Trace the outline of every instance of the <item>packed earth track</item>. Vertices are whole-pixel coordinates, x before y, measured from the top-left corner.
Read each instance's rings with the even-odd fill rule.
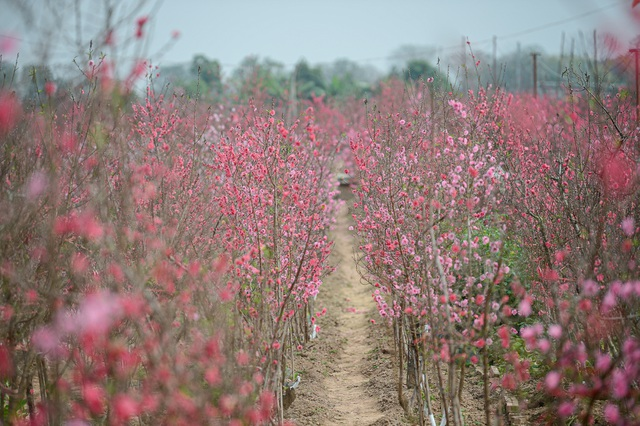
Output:
[[[352,223],[347,202],[340,207],[332,237],[334,244],[330,261],[337,268],[326,280],[316,302],[317,309],[327,308],[327,313],[319,322],[321,328],[318,340],[313,340],[301,355],[302,380],[295,401],[284,417],[300,425],[372,425],[407,424],[403,419],[403,411],[394,399],[395,391],[392,363],[386,340],[384,327],[375,327],[371,320],[376,318],[375,304],[372,299],[370,287],[361,281],[357,271],[354,256],[354,235],[348,228]],[[349,198],[349,189],[343,188],[343,198]]]

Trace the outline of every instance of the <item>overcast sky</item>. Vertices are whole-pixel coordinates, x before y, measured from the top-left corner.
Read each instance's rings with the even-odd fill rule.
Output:
[[[630,39],[640,32],[640,21],[631,19],[631,0],[342,0],[167,0],[160,2],[148,0],[145,8],[135,12],[126,28],[131,34],[135,27],[134,18],[154,11],[146,28],[152,41],[143,51],[163,65],[189,61],[198,52],[220,61],[228,71],[248,55],[271,58],[289,65],[305,58],[309,63],[323,63],[345,58],[384,69],[389,65],[389,55],[401,45],[437,46],[441,57],[460,49],[463,37],[467,37],[475,49],[492,52],[492,37],[496,35],[498,56],[514,50],[518,41],[524,46],[537,44],[547,53],[559,53],[562,33],[566,33],[567,47],[571,38],[579,39],[580,30],[589,38],[594,30],[616,33],[626,51]],[[77,27],[73,7],[66,9],[60,5],[75,3],[69,0],[0,0],[0,47],[8,41],[16,41],[22,60],[32,60],[43,40],[49,42],[50,59],[55,62],[69,62],[75,54],[71,42],[79,34],[84,34],[83,42],[100,27],[103,1],[115,3],[121,16],[135,4],[135,0],[81,0],[82,25]],[[15,4],[27,4],[33,12],[28,26],[21,25],[28,13],[21,12]],[[170,48],[161,47],[171,40],[173,31],[180,31],[180,36]],[[121,29],[120,40],[127,37]]]

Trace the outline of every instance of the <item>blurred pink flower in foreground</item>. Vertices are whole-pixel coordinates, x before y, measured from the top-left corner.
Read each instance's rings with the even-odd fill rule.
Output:
[[[22,111],[20,104],[14,94],[0,92],[0,135],[11,130],[14,127],[18,120]]]
[[[19,38],[10,34],[0,35],[0,54],[10,54],[18,50],[18,46]]]
[[[62,341],[68,337],[86,335],[100,336],[106,334],[122,317],[124,313],[120,296],[108,291],[100,291],[86,296],[75,311],[70,309],[59,312],[53,324],[41,328],[34,333],[33,340],[35,347],[41,351],[56,356],[65,352],[61,345]]]
[[[624,219],[623,219],[621,223],[621,227],[624,233],[629,237],[633,236],[635,232],[635,221],[633,217],[628,217]]]

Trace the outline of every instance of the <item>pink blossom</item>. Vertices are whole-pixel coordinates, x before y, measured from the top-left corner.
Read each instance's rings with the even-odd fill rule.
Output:
[[[545,380],[545,384],[548,390],[552,391],[558,388],[559,385],[561,380],[561,376],[559,372],[555,371],[550,371],[546,376]]]
[[[617,303],[615,294],[610,290],[606,294],[602,301],[601,305],[603,313],[607,313],[616,306]]]
[[[241,350],[236,355],[236,361],[238,365],[243,366],[248,364],[249,362],[249,357],[247,353],[245,351]]]
[[[513,390],[515,389],[517,385],[516,380],[513,374],[509,373],[508,373],[503,376],[501,383],[503,388],[509,390]]]
[[[620,369],[616,369],[613,373],[611,377],[612,396],[617,399],[622,399],[628,394],[629,386],[626,374]]]
[[[19,38],[9,33],[10,34],[3,34],[0,38],[0,54],[4,55],[8,55],[12,53],[17,50]]]
[[[15,95],[13,94],[4,93],[0,92],[0,135],[1,135],[11,130],[17,122],[20,116],[22,109]]]
[[[530,300],[528,297],[526,297],[520,301],[518,308],[518,311],[519,315],[526,317],[530,316],[532,312],[532,310]]]
[[[35,330],[31,337],[32,344],[36,349],[44,354],[55,356],[59,356],[63,353],[63,349],[61,346],[61,335],[55,331],[50,327],[42,327]]]
[[[93,415],[97,415],[102,413],[104,409],[105,394],[104,389],[96,385],[87,384],[82,387],[82,396],[85,403]]]
[[[136,38],[138,38],[138,39],[143,37],[143,28],[148,21],[148,16],[142,16],[137,19],[136,24]]]
[[[583,294],[587,297],[591,297],[597,295],[599,291],[599,285],[595,282],[593,280],[587,279],[582,282],[582,290]]]
[[[543,327],[539,322],[531,326],[522,328],[520,331],[521,338],[524,339],[528,346],[534,347],[536,342],[537,337],[543,332]]]
[[[633,171],[632,169],[633,161],[626,157],[625,156],[622,151],[618,151],[613,157],[607,158],[604,161],[602,172],[604,183],[606,189],[615,193],[620,191],[624,191],[631,182],[633,177]]]
[[[604,416],[606,421],[613,424],[618,422],[620,418],[619,408],[611,403],[610,403],[605,406],[604,411]]]
[[[634,235],[635,231],[635,221],[633,217],[628,217],[624,219],[623,219],[621,223],[621,227],[623,231],[628,237],[632,237]]]
[[[554,325],[549,326],[548,332],[549,336],[555,339],[559,339],[562,335],[562,328],[561,326],[557,324],[552,324]]]
[[[537,344],[539,350],[543,353],[547,353],[551,347],[551,344],[548,339],[540,339]]]
[[[215,386],[221,382],[221,379],[219,369],[215,366],[210,366],[205,372],[204,377],[207,382],[208,383]]]
[[[90,265],[88,257],[84,253],[75,252],[71,257],[71,268],[74,273],[78,275],[82,275],[86,272]]]
[[[611,364],[611,357],[607,354],[598,354],[597,357],[595,366],[597,371],[598,371],[602,373],[606,372],[609,368]]]
[[[498,335],[501,339],[501,344],[503,348],[508,348],[509,346],[510,338],[510,334],[508,329],[507,326],[503,326],[498,329]]]
[[[136,401],[130,396],[125,394],[117,394],[113,399],[113,412],[116,418],[121,422],[126,422],[130,419],[138,414],[138,405]]]
[[[574,403],[570,401],[565,401],[560,404],[558,408],[558,415],[563,418],[570,417],[568,416],[572,415],[575,409],[575,403]]]
[[[52,96],[55,94],[57,87],[55,83],[51,81],[47,81],[44,86],[44,91],[47,96]]]
[[[115,322],[119,321],[123,313],[122,307],[120,303],[120,297],[113,293],[105,290],[88,295],[80,305],[75,318],[77,330],[86,333],[91,333],[104,334],[110,329]]]
[[[37,170],[29,179],[27,186],[26,193],[26,197],[29,201],[33,202],[40,198],[46,190],[48,185],[48,177],[43,173]]]

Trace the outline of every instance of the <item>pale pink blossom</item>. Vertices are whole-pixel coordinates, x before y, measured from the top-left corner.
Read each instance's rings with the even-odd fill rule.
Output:
[[[545,382],[545,386],[546,386],[548,390],[552,391],[558,388],[559,385],[561,380],[561,376],[559,372],[555,371],[551,371],[546,375]]]
[[[621,223],[621,227],[624,233],[629,237],[633,236],[635,232],[635,221],[633,217],[628,217],[624,219],[623,219]]]

